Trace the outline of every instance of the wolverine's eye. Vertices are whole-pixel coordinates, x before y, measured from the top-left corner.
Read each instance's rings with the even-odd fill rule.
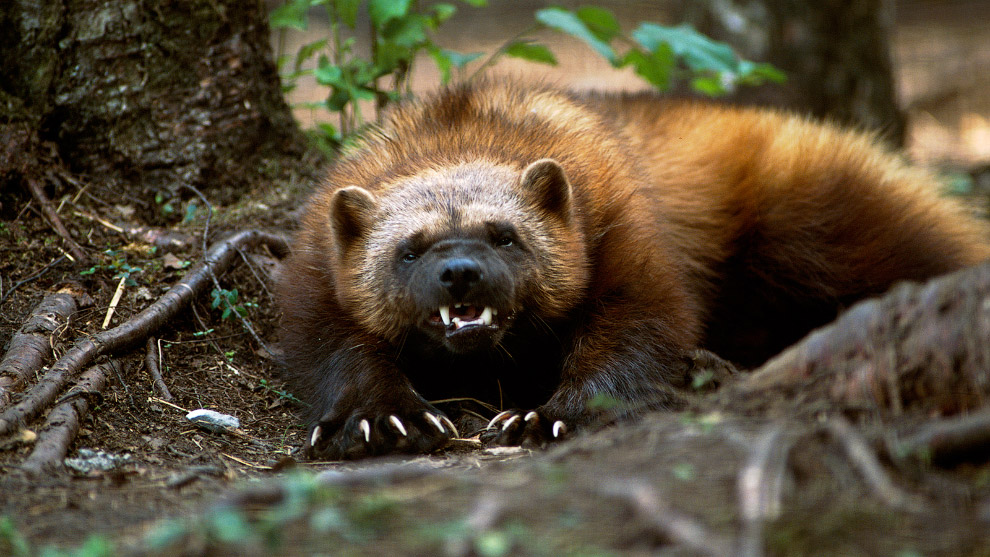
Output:
[[[513,245],[515,240],[510,236],[507,235],[499,237],[496,241],[496,247],[508,247]]]
[[[412,262],[418,259],[418,255],[410,252],[405,254],[402,257],[402,261],[408,263]]]

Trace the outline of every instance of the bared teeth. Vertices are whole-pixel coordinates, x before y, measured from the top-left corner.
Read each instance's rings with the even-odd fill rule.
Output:
[[[438,311],[439,315],[445,326],[449,326],[453,324],[456,330],[469,325],[480,325],[491,326],[494,321],[494,317],[497,316],[497,310],[486,305],[478,315],[476,307],[471,311],[459,312],[478,316],[472,318],[468,318],[456,315],[451,318],[452,309],[457,310],[467,307],[474,307],[470,304],[462,303],[456,303],[452,306],[439,306]]]

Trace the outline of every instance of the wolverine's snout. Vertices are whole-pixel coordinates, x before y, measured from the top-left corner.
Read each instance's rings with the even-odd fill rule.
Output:
[[[457,257],[446,260],[442,263],[439,275],[439,281],[442,287],[446,289],[454,300],[462,300],[483,278],[483,271],[478,261],[465,257]]]

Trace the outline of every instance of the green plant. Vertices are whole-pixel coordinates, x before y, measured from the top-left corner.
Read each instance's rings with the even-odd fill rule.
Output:
[[[270,13],[270,23],[273,28],[305,30],[308,25],[308,15],[310,7],[323,7],[330,22],[330,36],[301,46],[294,58],[280,54],[278,61],[283,80],[283,89],[287,92],[295,88],[301,78],[311,76],[318,84],[328,87],[330,91],[325,101],[309,106],[313,108],[325,108],[339,115],[339,129],[328,123],[319,124],[316,138],[331,146],[338,146],[346,135],[358,129],[365,121],[361,111],[360,101],[373,101],[377,113],[390,102],[410,94],[409,79],[416,55],[427,51],[447,80],[452,68],[462,67],[479,55],[467,55],[441,48],[432,41],[431,34],[457,11],[456,5],[439,1],[422,8],[414,0],[367,0],[371,49],[370,58],[363,58],[354,51],[355,34],[361,0],[290,0]],[[461,0],[467,5],[484,6],[488,0]],[[315,55],[317,59],[314,69],[304,67]],[[291,62],[291,69],[285,69]]]
[[[438,67],[444,84],[450,80],[454,71],[463,72],[468,63],[479,58],[481,53],[464,54],[438,47],[431,35],[458,10],[454,4],[438,2],[423,6],[415,0],[290,0],[270,13],[271,26],[284,34],[288,29],[306,30],[310,7],[323,7],[330,22],[330,36],[301,46],[294,57],[280,54],[278,61],[285,92],[293,90],[304,77],[330,89],[324,102],[302,104],[314,110],[325,109],[338,116],[339,128],[324,122],[309,134],[326,150],[336,149],[365,122],[360,103],[374,101],[376,119],[387,104],[410,94],[409,76],[417,55],[426,51]],[[628,67],[662,92],[685,80],[695,90],[708,95],[722,95],[738,86],[784,81],[784,75],[771,66],[740,59],[729,46],[706,37],[687,25],[669,27],[643,21],[632,33],[624,33],[611,10],[587,5],[575,10],[553,7],[536,11],[534,24],[510,39],[488,56],[466,80],[478,75],[504,55],[555,66],[556,58],[549,48],[533,39],[534,32],[550,29],[581,39],[616,68]],[[370,58],[363,58],[354,50],[360,6],[366,5],[369,22]],[[461,0],[467,4],[482,8],[488,0]],[[312,58],[316,57],[315,67],[309,67]]]
[[[694,90],[710,96],[722,95],[741,85],[758,85],[768,81],[781,83],[785,78],[784,74],[769,64],[759,64],[739,58],[729,45],[713,40],[698,32],[688,24],[665,26],[649,22],[642,22],[628,35],[624,33],[612,12],[601,7],[587,6],[575,10],[553,7],[536,11],[536,17],[539,27],[552,29],[580,39],[616,68],[630,66],[640,76],[660,91],[667,91],[677,82],[688,81]],[[549,53],[517,41],[509,44],[505,53],[538,62],[545,62]]]
[[[223,304],[223,311],[221,319],[225,320],[232,315],[235,311],[242,317],[246,317],[248,312],[246,308],[253,307],[257,307],[256,303],[247,301],[243,302],[239,302],[239,291],[235,288],[231,290],[214,288],[211,293],[212,298],[211,307],[214,309],[220,308]]]
[[[86,276],[95,274],[97,271],[104,270],[113,272],[113,279],[119,279],[125,276],[127,286],[136,286],[137,282],[130,276],[142,272],[143,268],[130,266],[127,262],[127,255],[123,250],[106,249],[102,254],[104,261],[102,264],[96,264],[87,269],[80,271],[80,275]]]

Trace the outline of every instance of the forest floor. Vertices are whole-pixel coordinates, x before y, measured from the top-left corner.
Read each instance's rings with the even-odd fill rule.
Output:
[[[89,397],[90,411],[68,453],[67,466],[93,449],[119,459],[109,470],[59,466],[55,473],[29,474],[24,464],[49,426],[38,417],[0,443],[0,554],[32,555],[44,547],[72,548],[80,554],[481,554],[693,554],[850,555],[990,555],[990,464],[982,441],[962,459],[941,460],[917,450],[907,455],[897,442],[952,414],[944,405],[934,410],[915,385],[895,412],[883,404],[832,404],[810,380],[804,391],[753,398],[732,376],[719,387],[686,392],[689,408],[583,434],[547,450],[483,447],[474,439],[460,440],[436,455],[345,463],[305,462],[296,455],[305,433],[268,353],[206,293],[157,333],[164,380],[174,399],[166,403],[148,375],[144,344],[120,353],[103,395]],[[51,339],[51,352],[60,356],[78,339],[100,331],[122,271],[131,271],[109,326],[117,326],[156,300],[202,257],[201,237],[208,212],[195,196],[174,207],[157,206],[159,228],[178,240],[171,247],[157,248],[129,230],[148,223],[146,208],[82,186],[59,197],[65,225],[94,260],[83,269],[64,260],[15,290],[10,278],[29,278],[62,255],[59,240],[28,196],[16,191],[1,194],[0,273],[7,298],[0,307],[0,338],[5,345],[42,298],[68,282],[92,298]],[[215,208],[210,242],[241,228],[288,229],[313,176],[284,176],[273,186],[250,192],[236,205]],[[266,344],[274,343],[277,316],[267,280],[278,259],[264,249],[254,249],[220,279],[222,290],[239,292],[236,302]],[[202,407],[238,417],[237,432],[212,433],[187,421],[186,412]],[[490,414],[453,416],[470,439]]]
[[[903,384],[903,405],[836,403],[826,384],[812,382],[757,398],[746,395],[745,375],[684,393],[689,408],[582,434],[546,450],[483,447],[472,438],[484,420],[468,414],[455,416],[465,437],[436,455],[342,463],[307,462],[296,454],[306,435],[292,398],[279,381],[275,362],[236,318],[213,306],[212,287],[155,335],[165,382],[174,398],[166,403],[148,375],[144,342],[120,353],[103,394],[87,397],[90,409],[67,456],[85,464],[87,448],[118,459],[107,470],[64,467],[54,473],[30,474],[24,465],[48,427],[42,414],[13,435],[0,436],[0,555],[34,555],[53,547],[80,555],[196,555],[431,554],[492,556],[514,554],[817,555],[990,556],[990,456],[984,426],[962,458],[906,449],[903,441],[958,419],[949,408],[927,405],[923,386]],[[202,238],[208,210],[193,196],[178,204],[121,199],[111,190],[83,185],[50,192],[70,233],[94,260],[81,268],[63,258],[62,243],[27,192],[0,190],[0,310],[0,352],[43,298],[69,283],[90,298],[52,338],[50,355],[61,356],[79,339],[99,332],[123,272],[130,272],[109,327],[119,325],[158,299],[202,257]],[[293,229],[295,212],[316,176],[271,169],[270,185],[246,192],[235,205],[217,206],[210,222],[210,242],[250,227],[280,232]],[[274,345],[277,317],[268,282],[278,258],[266,249],[255,249],[218,279],[266,344]],[[188,422],[186,412],[202,407],[238,417],[238,431],[214,433]],[[949,145],[962,161],[982,155],[984,125],[973,124],[971,143]],[[971,62],[974,57],[941,53],[924,46],[905,54]],[[157,247],[138,227],[169,233],[177,242]],[[927,92],[918,88],[910,110],[927,114]],[[935,131],[923,136],[944,147],[946,134]],[[968,414],[978,419],[990,409],[975,404]],[[977,187],[990,181],[985,170],[972,180]],[[206,190],[207,198],[231,199],[236,196]],[[982,112],[965,104],[955,114]],[[967,137],[955,127],[952,137]]]

